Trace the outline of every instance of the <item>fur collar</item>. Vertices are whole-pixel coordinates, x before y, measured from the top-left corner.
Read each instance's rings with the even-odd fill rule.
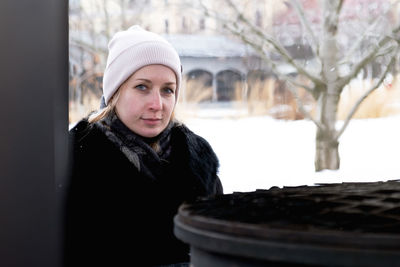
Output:
[[[209,144],[205,139],[195,134],[183,124],[175,121],[171,126],[170,133],[170,145],[176,156],[179,157],[178,161],[176,168],[183,168],[187,169],[187,174],[192,176],[202,183],[207,192],[215,192],[215,186],[216,180],[219,185],[217,173],[218,173],[219,163],[218,158]],[[163,171],[162,166],[168,164],[167,160],[156,153],[148,144],[137,147],[133,150],[123,144],[125,143],[112,131],[110,127],[102,123],[96,123],[92,124],[88,123],[87,119],[82,119],[70,132],[77,137],[78,142],[85,142],[86,137],[91,138],[100,134],[106,137],[133,165],[140,172],[146,172],[146,168],[155,174],[149,176],[156,180],[157,175]],[[161,166],[161,168],[153,168],[153,164],[151,169],[142,162],[143,156],[156,154],[158,158],[156,166]],[[217,191],[222,192],[222,187]]]

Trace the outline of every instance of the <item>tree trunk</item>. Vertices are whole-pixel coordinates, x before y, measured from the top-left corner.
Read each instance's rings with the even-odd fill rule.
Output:
[[[340,165],[339,150],[338,152],[339,142],[333,137],[332,137],[329,131],[324,131],[318,128],[317,133],[316,144],[315,167],[315,171],[321,171],[325,169],[335,170],[339,169]]]
[[[336,121],[337,107],[339,99],[339,95],[335,94],[323,93],[319,102],[318,103],[318,112],[319,116],[318,120],[321,123],[322,127],[317,127],[316,140],[315,170],[316,171],[320,171],[326,169],[335,170],[339,169],[340,165],[340,160],[338,148],[339,147],[339,143],[336,136],[337,132],[336,127]],[[331,84],[332,85],[328,85],[328,92],[330,91],[329,87],[335,85]]]
[[[337,170],[340,166],[339,152],[338,149],[339,144],[336,135],[336,124],[337,108],[340,96],[341,88],[338,82],[338,53],[339,53],[337,41],[338,19],[341,2],[337,0],[323,0],[324,18],[322,38],[320,53],[322,66],[321,73],[322,80],[325,81],[325,88],[322,90],[317,103],[317,120],[321,125],[317,127],[316,142],[315,171],[320,171],[326,169]]]

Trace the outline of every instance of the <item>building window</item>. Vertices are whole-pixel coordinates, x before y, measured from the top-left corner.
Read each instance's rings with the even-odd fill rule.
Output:
[[[205,30],[205,19],[203,18],[201,18],[199,22],[199,29],[201,30]]]
[[[186,18],[184,15],[182,18],[182,31],[185,32],[187,31],[187,25]]]
[[[168,19],[165,19],[165,33],[168,34],[169,34],[169,23]]]

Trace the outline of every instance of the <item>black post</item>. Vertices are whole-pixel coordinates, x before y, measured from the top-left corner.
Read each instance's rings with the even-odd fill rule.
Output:
[[[61,266],[62,247],[62,199],[57,191],[61,190],[67,167],[68,93],[68,1],[46,0],[0,0],[0,181],[0,266],[15,266],[28,267],[32,266],[51,267]]]

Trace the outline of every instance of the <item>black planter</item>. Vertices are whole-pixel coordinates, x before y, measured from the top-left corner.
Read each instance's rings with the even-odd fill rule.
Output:
[[[175,218],[175,236],[191,245],[191,263],[194,267],[257,266],[400,266],[400,182],[396,181],[389,182],[332,184],[307,187],[273,188],[269,190],[259,190],[252,192],[236,193],[202,199],[181,206]]]

